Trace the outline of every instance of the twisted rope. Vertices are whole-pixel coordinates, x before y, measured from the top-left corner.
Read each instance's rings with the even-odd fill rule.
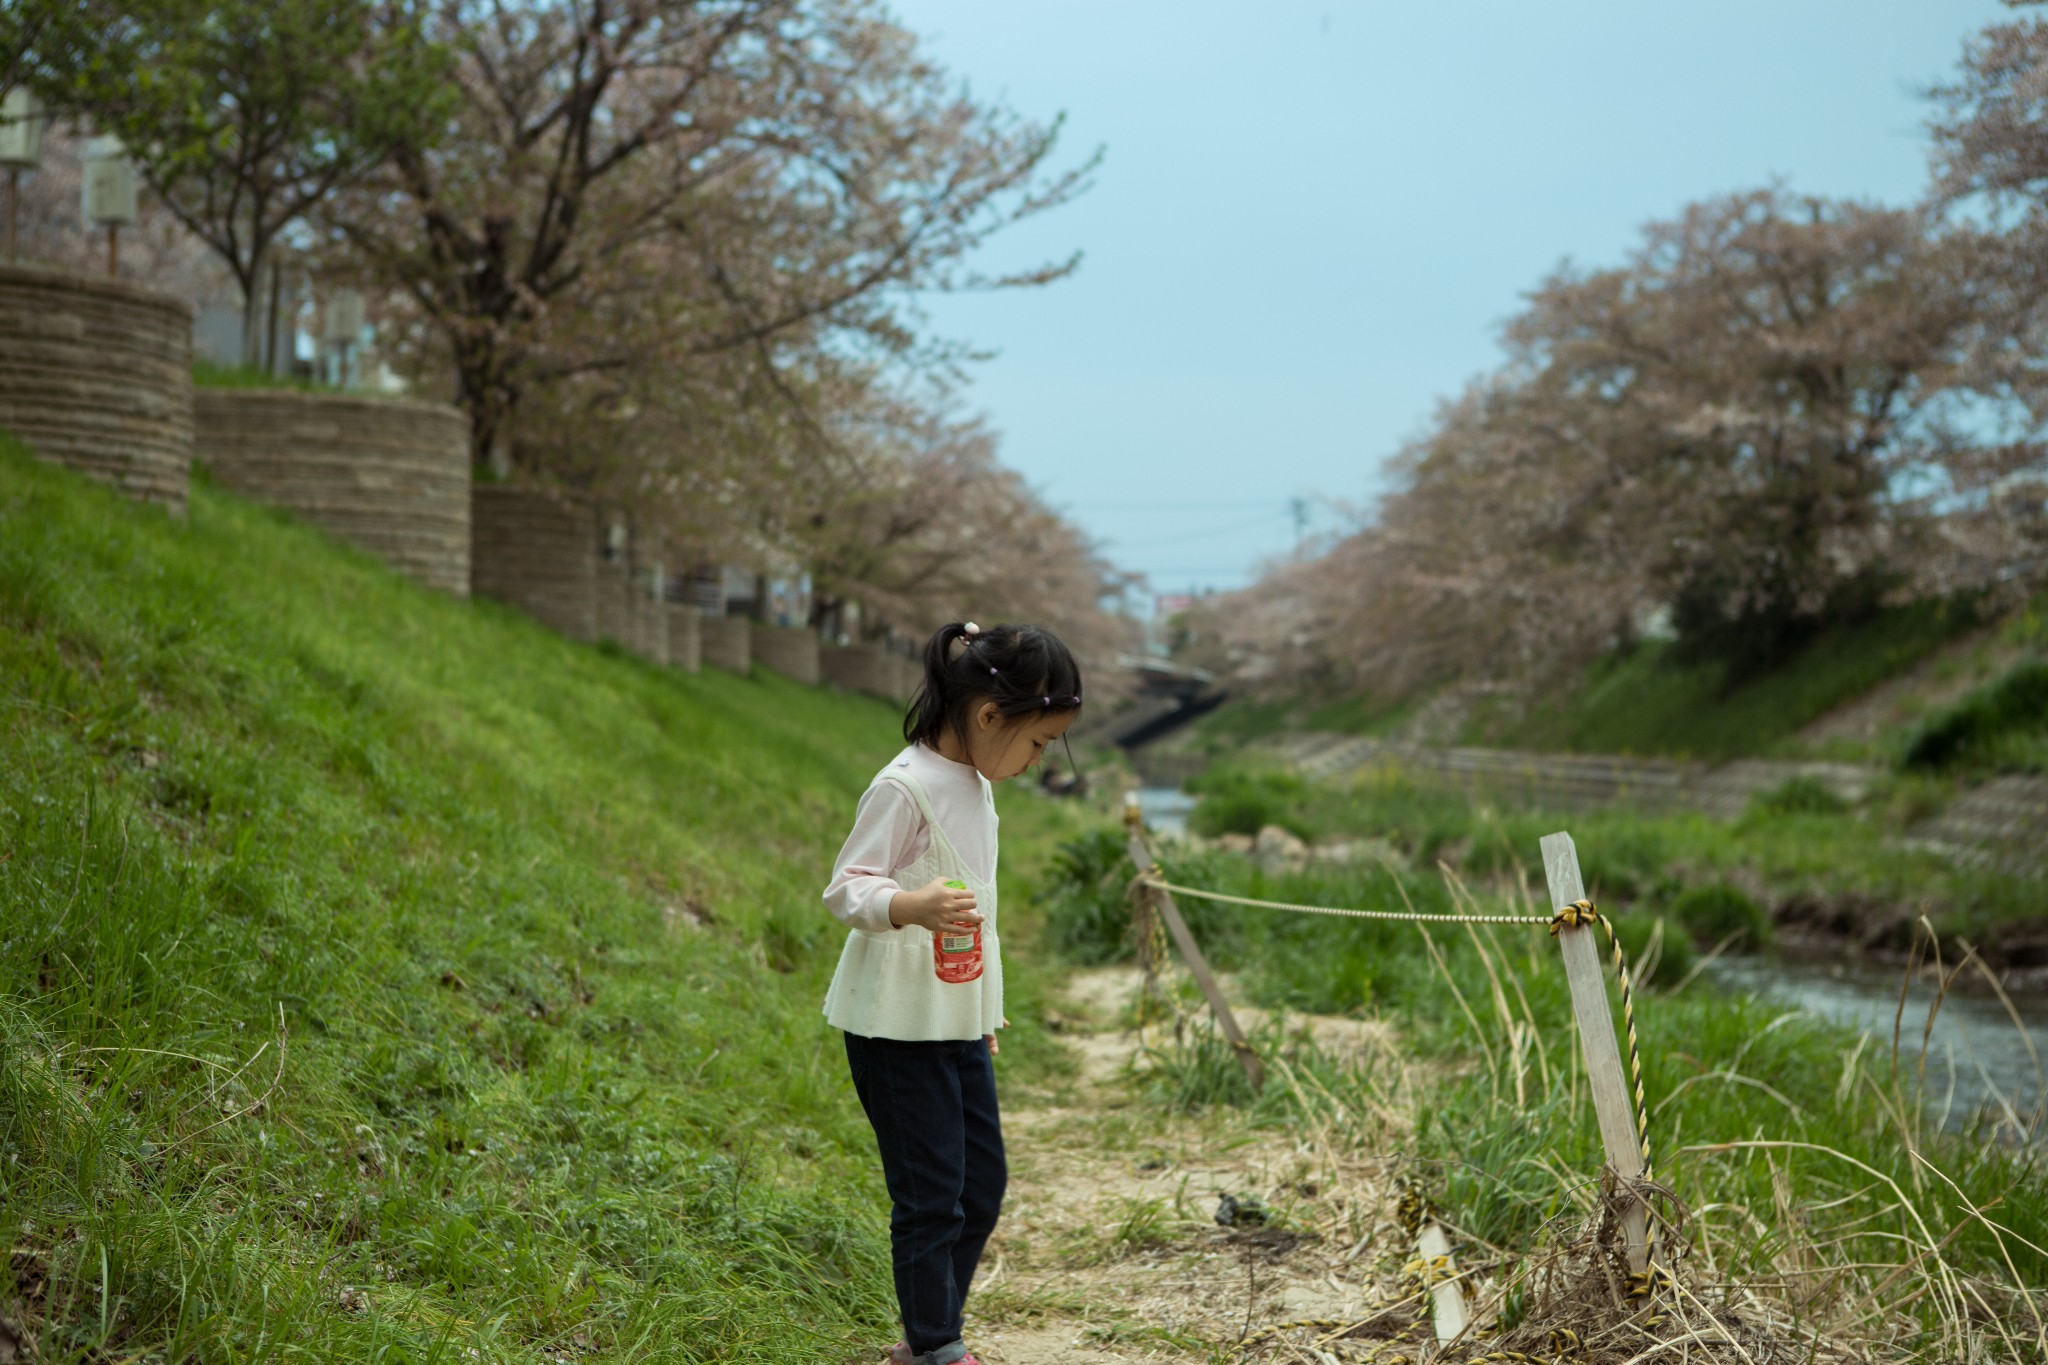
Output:
[[[1178,895],[1252,907],[1337,917],[1433,923],[1542,925],[1552,923],[1554,917],[1541,915],[1475,915],[1356,909],[1267,900],[1193,888],[1166,881],[1156,868],[1138,877],[1138,884]]]

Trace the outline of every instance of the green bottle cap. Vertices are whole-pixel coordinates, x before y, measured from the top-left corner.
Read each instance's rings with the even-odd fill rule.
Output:
[[[966,883],[960,879],[947,879],[944,884],[950,888],[962,890],[967,890]]]

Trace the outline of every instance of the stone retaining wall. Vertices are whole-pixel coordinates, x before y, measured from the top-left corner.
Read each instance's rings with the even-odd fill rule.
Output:
[[[634,630],[630,647],[642,657],[657,664],[666,665],[670,660],[670,621],[668,604],[652,596],[646,585],[634,585],[631,592],[631,601]]]
[[[596,519],[591,505],[573,497],[535,488],[480,484],[471,489],[471,591],[518,606],[555,631],[571,639],[588,641],[596,637],[597,558],[595,553]]]
[[[20,439],[39,456],[115,486],[130,497],[165,505],[175,516],[184,514],[193,444],[193,397],[190,362],[191,313],[184,303],[121,283],[0,263],[0,429]]]
[[[820,645],[818,652],[819,675],[823,681],[841,689],[882,697],[893,697],[897,673],[890,658],[871,646],[846,646]]]
[[[220,485],[259,502],[288,510],[346,542],[375,555],[422,584],[463,597],[471,591],[471,480],[468,421],[453,406],[343,394],[261,389],[201,389],[195,395],[194,453]]]
[[[670,603],[665,605],[668,615],[668,662],[670,666],[691,673],[699,672],[702,665],[700,625],[701,621],[699,610],[693,605]]]
[[[633,595],[624,571],[615,563],[609,563],[596,558],[595,633],[597,638],[610,640],[624,647],[633,648],[636,642]]]
[[[703,616],[699,623],[701,664],[743,674],[750,671],[752,656],[752,623],[747,618],[731,616]]]
[[[893,699],[906,705],[923,681],[924,673],[923,666],[918,660],[897,656],[894,660],[894,674]]]
[[[775,627],[755,624],[752,631],[751,649],[753,658],[769,670],[804,684],[814,685],[819,682],[819,643],[816,635],[807,629]]]
[[[1992,778],[1960,794],[1941,814],[1912,831],[1917,838],[1945,845],[1980,850],[1995,862],[2023,871],[2048,862],[2048,777],[2025,774],[2006,774]]]

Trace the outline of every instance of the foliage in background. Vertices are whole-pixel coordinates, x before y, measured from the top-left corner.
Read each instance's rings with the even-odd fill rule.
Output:
[[[1909,743],[1903,761],[1908,769],[1985,771],[2003,769],[2048,771],[2048,663],[2032,662],[2021,665],[1930,720]]]
[[[1700,943],[1712,945],[1732,940],[1732,946],[1742,950],[1755,951],[1769,947],[1772,940],[1772,926],[1768,913],[1746,892],[1723,881],[1686,887],[1671,902],[1670,915]]]
[[[1660,754],[1709,760],[1771,754],[1787,746],[1801,728],[1890,677],[1896,676],[1949,640],[1979,625],[1981,619],[1971,602],[1930,601],[1887,610],[1858,623],[1829,628],[1788,656],[1777,668],[1732,684],[1725,664],[1686,661],[1666,643],[1647,643],[1602,659],[1584,672],[1582,684],[1523,708],[1474,706],[1467,738],[1518,747],[1612,753]]]
[[[423,34],[424,5],[356,0],[146,0],[142,3],[83,0],[30,46],[30,83],[57,113],[87,116],[100,131],[116,135],[163,205],[216,254],[240,287],[243,307],[243,364],[257,364],[266,299],[261,284],[274,242],[331,195],[365,178],[399,147],[431,145],[453,108],[446,55]]]
[[[1301,778],[1280,769],[1225,765],[1192,779],[1186,787],[1200,798],[1187,823],[1191,831],[1206,838],[1226,833],[1255,836],[1268,825],[1277,825],[1303,837],[1310,831],[1294,812],[1307,788]]]
[[[1955,79],[1935,92],[1935,192],[1922,204],[1899,208],[1797,196],[1778,185],[1703,201],[1648,229],[1628,262],[1604,269],[1565,269],[1543,282],[1505,332],[1506,364],[1444,404],[1430,430],[1389,462],[1391,491],[1353,533],[1192,614],[1197,657],[1257,688],[1320,695],[1363,692],[1385,706],[1455,682],[1526,706],[1600,659],[1670,627],[1674,657],[1712,667],[1712,684],[1730,690],[1769,671],[1815,638],[1869,619],[1884,606],[1977,594],[2002,609],[2039,582],[2048,557],[2048,395],[2032,362],[2048,317],[2048,280],[2039,267],[2048,226],[2048,124],[2035,93],[2048,67],[2048,22],[2031,15],[1988,26],[1969,47]]]
[[[774,0],[661,0],[599,7],[337,0],[286,6],[163,0],[134,5],[29,0],[0,14],[0,55],[72,119],[54,127],[44,166],[29,178],[24,239],[31,257],[96,271],[105,236],[79,222],[77,138],[64,129],[88,124],[122,136],[152,189],[122,239],[126,273],[206,309],[237,296],[246,366],[273,329],[293,336],[308,302],[300,287],[361,289],[376,336],[371,362],[468,412],[478,475],[564,486],[594,496],[632,528],[635,556],[680,574],[721,563],[815,583],[811,625],[830,637],[921,636],[944,620],[1014,618],[1058,623],[1103,680],[1128,647],[1128,626],[1104,605],[1124,585],[1094,544],[998,460],[996,434],[955,405],[969,348],[931,334],[914,299],[931,290],[1031,287],[1064,277],[1077,255],[993,277],[974,268],[975,252],[1000,230],[1059,207],[1087,188],[1094,158],[1056,166],[1060,121],[1036,122],[972,94],[878,4]]]

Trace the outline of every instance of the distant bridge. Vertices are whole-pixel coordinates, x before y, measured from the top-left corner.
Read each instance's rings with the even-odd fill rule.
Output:
[[[1131,750],[1145,745],[1217,708],[1229,695],[1206,670],[1177,668],[1164,659],[1148,657],[1122,660],[1119,665],[1139,681],[1134,700],[1118,710],[1108,723],[1107,737],[1120,748]]]

